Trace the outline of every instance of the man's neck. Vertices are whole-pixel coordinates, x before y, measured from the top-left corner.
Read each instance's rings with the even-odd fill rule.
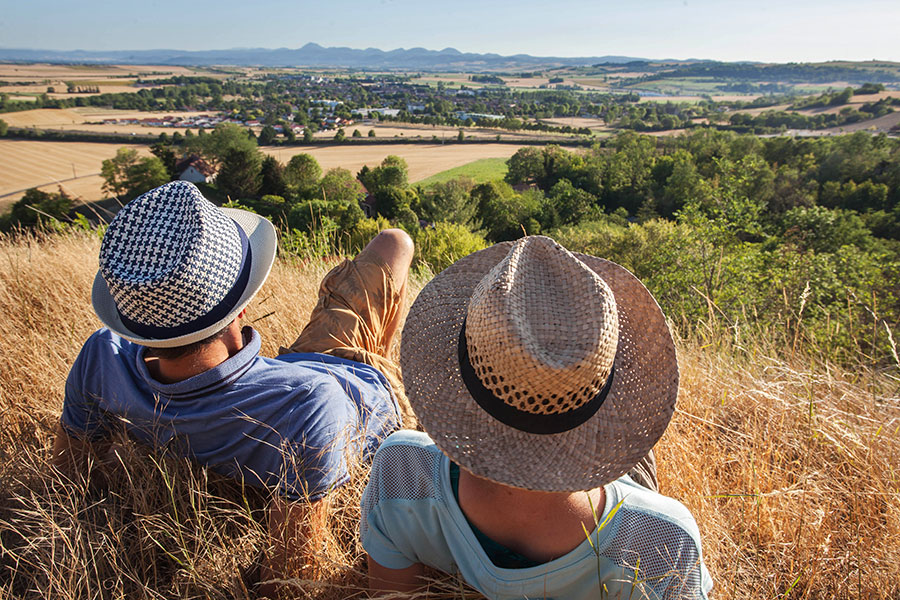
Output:
[[[153,355],[152,349],[148,349],[144,359],[152,377],[161,383],[168,384],[180,382],[205,372],[223,363],[242,349],[244,344],[240,326],[236,326],[220,338],[209,344],[197,352],[175,359],[167,359]]]

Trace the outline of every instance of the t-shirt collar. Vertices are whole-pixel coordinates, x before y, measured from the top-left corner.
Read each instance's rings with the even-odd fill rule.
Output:
[[[236,380],[248,369],[258,356],[261,348],[261,339],[258,333],[251,327],[247,326],[242,329],[242,333],[244,344],[243,348],[220,364],[204,372],[184,380],[169,384],[160,382],[153,378],[144,359],[148,347],[141,347],[136,354],[136,370],[153,390],[163,396],[175,399],[186,399],[206,394],[230,384]]]

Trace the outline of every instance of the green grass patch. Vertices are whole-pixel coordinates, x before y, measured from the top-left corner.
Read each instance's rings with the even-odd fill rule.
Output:
[[[500,179],[504,177],[507,172],[506,158],[487,158],[478,160],[438,173],[415,183],[426,186],[436,183],[442,183],[456,178],[462,176],[470,177],[478,183],[483,183]]]

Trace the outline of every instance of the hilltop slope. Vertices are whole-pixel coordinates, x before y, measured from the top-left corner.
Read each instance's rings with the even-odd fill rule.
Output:
[[[896,469],[900,455],[900,408],[896,381],[868,371],[785,363],[762,339],[756,348],[736,349],[711,331],[698,331],[678,340],[682,379],[678,411],[658,448],[662,491],[686,504],[698,520],[708,565],[720,596],[815,598],[845,597],[896,598],[900,593],[900,489]],[[88,300],[99,244],[98,238],[80,235],[0,241],[0,310],[7,318],[0,355],[0,533],[0,598],[87,597],[250,597],[240,578],[263,551],[264,529],[258,510],[265,501],[182,461],[151,459],[145,450],[125,442],[120,453],[129,470],[111,470],[109,489],[90,482],[64,482],[46,466],[51,434],[59,414],[66,373],[84,339],[98,326]],[[302,265],[279,261],[268,283],[249,310],[264,339],[263,354],[275,355],[278,344],[293,337],[314,304],[317,283],[329,265],[319,262]],[[309,597],[344,598],[363,581],[363,563],[355,535],[360,484],[342,489],[334,513],[334,530],[319,567],[303,576],[326,583],[297,582]],[[433,588],[432,598],[463,598],[459,586],[446,580]]]

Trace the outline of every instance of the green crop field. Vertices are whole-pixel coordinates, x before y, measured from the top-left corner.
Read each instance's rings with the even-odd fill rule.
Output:
[[[482,183],[503,178],[507,171],[506,158],[486,158],[478,160],[437,173],[425,179],[415,182],[423,186],[427,186],[436,183],[441,183],[462,176],[470,177],[478,183]]]

